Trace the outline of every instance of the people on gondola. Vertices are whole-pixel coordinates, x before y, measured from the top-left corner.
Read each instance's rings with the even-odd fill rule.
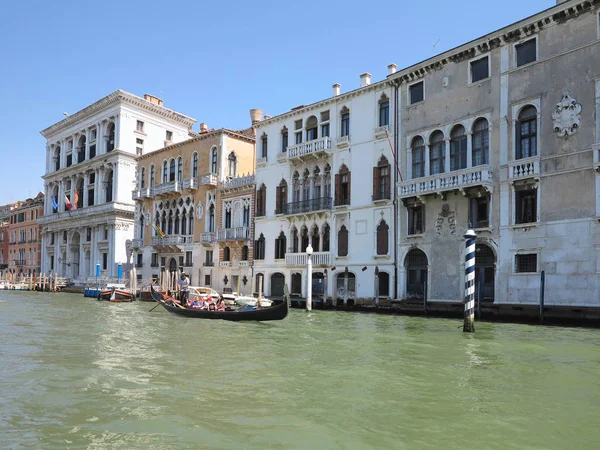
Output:
[[[186,306],[189,293],[189,285],[190,283],[185,272],[182,272],[180,278],[177,283],[179,292],[180,292],[180,296],[179,297],[181,305]]]
[[[220,296],[217,301],[216,304],[216,310],[219,311],[225,311],[225,304],[223,298]]]
[[[187,305],[189,306],[196,309],[205,309],[205,304],[202,298],[196,298]]]

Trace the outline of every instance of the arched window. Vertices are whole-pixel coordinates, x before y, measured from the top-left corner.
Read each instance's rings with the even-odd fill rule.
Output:
[[[331,194],[331,168],[329,164],[326,164],[326,165],[324,169],[324,174],[322,178],[323,190],[324,197],[328,199],[331,199],[332,195]]]
[[[281,153],[286,153],[287,151],[289,137],[287,126],[286,128],[285,125],[281,131]]]
[[[377,247],[377,255],[387,255],[389,251],[389,227],[385,221],[386,220],[382,220],[377,228],[376,240],[377,242],[376,249]]]
[[[75,204],[76,208],[83,208],[84,182],[83,178],[82,178],[77,181],[76,189]]]
[[[480,118],[473,124],[472,145],[472,165],[475,166],[489,163],[489,138],[488,121],[484,118]]]
[[[351,174],[346,165],[344,164],[340,169],[339,173],[335,177],[336,189],[335,196],[336,194],[335,206],[350,205],[351,186],[351,182],[350,178]]]
[[[181,183],[183,180],[183,175],[182,177],[183,169],[183,160],[181,156],[179,156],[177,160],[177,181]]]
[[[112,202],[113,200],[113,172],[114,171],[110,170],[107,175],[106,184],[106,192],[105,199],[106,197],[106,202]]]
[[[348,108],[347,107],[343,107],[341,111],[341,136],[349,136],[350,118],[350,112]]]
[[[214,204],[211,204],[209,208],[209,215],[208,228],[208,232],[212,232],[211,233],[215,231],[215,208]]]
[[[194,231],[194,208],[192,207],[191,206],[189,210],[188,221],[188,233],[189,235],[193,235]]]
[[[79,138],[78,144],[77,151],[78,149],[77,158],[77,163],[82,162],[85,160],[86,156],[86,137],[87,136],[83,135]]]
[[[182,235],[186,235],[188,234],[187,231],[188,230],[187,223],[187,212],[185,208],[182,210],[181,219],[181,233]]]
[[[163,210],[162,217],[160,230],[164,232],[167,228],[167,223],[166,212],[164,211]]]
[[[312,198],[315,199],[320,199],[321,197],[321,188],[322,180],[320,174],[320,169],[317,165],[313,171],[312,188]]]
[[[191,177],[195,179],[198,178],[198,153],[196,152],[194,152],[192,159],[192,170]]]
[[[242,247],[241,256],[241,260],[244,261],[248,261],[249,257],[249,247],[245,245]]]
[[[228,176],[232,177],[236,177],[237,175],[237,158],[234,152],[231,152],[228,157]]]
[[[438,130],[431,134],[430,141],[430,175],[444,173],[445,161],[445,145],[444,136],[441,131]]]
[[[413,138],[411,145],[412,161],[412,178],[419,178],[425,176],[425,144],[423,139],[420,135]]]
[[[179,210],[177,210],[175,211],[174,228],[174,234],[180,234],[180,219]]]
[[[379,296],[384,297],[389,297],[389,290],[390,282],[389,273],[385,272],[379,272],[378,284],[379,286]]]
[[[169,166],[169,182],[173,182],[175,181],[176,171],[176,163],[174,158],[173,157],[170,161]]]
[[[276,189],[276,214],[285,214],[285,209],[287,205],[287,183],[283,178],[279,185]]]
[[[266,187],[263,183],[257,191],[256,200],[256,217],[262,217],[266,215]]]
[[[264,132],[263,135],[261,137],[261,157],[266,159],[268,154],[268,138],[266,134]]]
[[[154,187],[155,181],[155,169],[154,165],[151,165],[150,168],[150,172],[149,187],[152,188]]]
[[[529,105],[521,110],[516,126],[517,146],[515,159],[519,159],[537,156],[537,109],[533,106]]]
[[[274,258],[277,259],[283,259],[285,258],[286,248],[286,237],[283,231],[281,231],[279,235],[275,240],[275,251]]]
[[[323,228],[322,245],[322,251],[325,252],[329,252],[330,250],[330,228],[329,224],[325,224]]]
[[[305,253],[309,243],[309,239],[308,230],[306,226],[303,226],[301,230],[301,251]]]
[[[163,168],[162,172],[163,174],[162,181],[163,183],[167,183],[168,181],[168,163],[169,162],[165,161],[163,163]]]
[[[168,218],[167,227],[167,231],[165,232],[169,235],[173,234],[173,211],[169,211]]]
[[[293,192],[292,201],[295,203],[299,202],[301,197],[301,185],[299,173],[295,171],[292,178],[293,180]]]
[[[342,226],[338,232],[338,256],[342,257],[348,255],[348,231],[344,224]]]
[[[463,169],[467,167],[467,136],[465,132],[465,128],[461,125],[457,125],[451,130],[450,153],[450,169],[451,171]]]
[[[230,248],[228,247],[224,247],[223,252],[223,261],[230,261],[231,256],[230,253]]]
[[[318,226],[315,224],[312,229],[311,244],[313,251],[317,252],[320,251],[320,234]]]
[[[408,252],[404,263],[407,273],[407,285],[406,287],[407,297],[411,297],[424,298],[427,277],[428,263],[427,257],[423,251],[419,249],[413,249]]]
[[[303,175],[302,188],[302,201],[306,201],[310,199],[310,190],[311,186],[310,179],[310,172],[306,168]]]
[[[318,122],[316,117],[314,116],[310,116],[306,121],[306,142],[317,139],[318,135]]]
[[[111,152],[115,147],[115,127],[114,123],[111,122],[108,126],[107,131],[107,143],[106,152]]]
[[[265,256],[265,239],[263,234],[261,233],[259,238],[255,243],[255,258],[258,260],[264,260]]]
[[[140,173],[140,188],[143,189],[145,188],[145,178],[146,172],[144,167],[142,167]]]
[[[390,199],[391,183],[390,178],[390,169],[391,167],[388,160],[384,155],[379,160],[377,167],[373,167],[373,199],[375,200]]]
[[[217,173],[218,165],[218,152],[217,148],[213,148],[211,151],[211,173],[215,174]]]
[[[298,234],[298,230],[294,227],[291,232],[292,248],[292,253],[298,253],[299,251]]]
[[[385,94],[382,95],[379,101],[379,126],[387,126],[389,123],[389,100]]]
[[[53,158],[54,162],[55,170],[56,171],[60,170],[61,148],[60,146],[57,146],[54,152]]]

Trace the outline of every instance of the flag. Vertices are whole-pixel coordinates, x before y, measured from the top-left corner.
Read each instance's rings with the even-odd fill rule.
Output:
[[[70,211],[72,208],[73,207],[71,202],[69,198],[65,195],[65,207],[67,211]]]
[[[161,238],[165,236],[165,233],[161,230],[157,224],[155,224],[154,227],[157,235],[161,237]]]
[[[52,197],[52,206],[55,211],[58,211],[59,207],[59,203],[58,205],[56,197]]]
[[[73,209],[77,209],[77,205],[79,201],[79,197],[78,190],[75,190],[74,193],[74,201],[72,207]]]

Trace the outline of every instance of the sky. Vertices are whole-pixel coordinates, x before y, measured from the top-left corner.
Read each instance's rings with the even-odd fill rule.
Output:
[[[388,64],[395,63],[401,69],[496,30],[555,5],[555,0],[505,0],[493,2],[478,0],[429,0],[425,1],[381,0],[375,3],[360,3],[353,0],[260,1],[136,0],[24,0],[18,1],[0,0],[2,23],[0,31],[0,132],[4,137],[0,147],[0,205],[35,196],[43,187],[42,175],[45,171],[45,140],[38,132],[63,119],[63,111],[72,114],[119,88],[139,96],[148,93],[163,98],[164,106],[199,120],[193,129],[198,131],[200,122],[206,122],[210,128],[242,129],[250,125],[249,110],[256,107],[272,117],[294,107],[332,97],[332,84],[341,83],[341,93],[359,88],[361,73],[370,72],[374,83],[386,78]]]

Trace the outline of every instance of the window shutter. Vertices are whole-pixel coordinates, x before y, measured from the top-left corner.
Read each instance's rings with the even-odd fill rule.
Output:
[[[387,170],[388,175],[386,181],[386,187],[385,185],[386,191],[386,198],[389,199],[391,198],[391,165],[389,164],[388,163]]]
[[[515,122],[516,129],[515,136],[516,136],[515,149],[515,159],[521,159],[521,126],[519,121]]]
[[[348,193],[347,204],[349,205],[351,202],[351,173],[349,170],[348,175]]]
[[[336,173],[335,178],[335,205],[337,205],[339,204],[341,189],[340,179],[340,175]]]
[[[276,188],[276,211],[277,213],[281,213],[282,212],[281,209],[281,188],[282,187],[278,186]]]
[[[373,170],[373,200],[379,200],[380,195],[378,191],[379,187],[379,167],[374,167]]]

